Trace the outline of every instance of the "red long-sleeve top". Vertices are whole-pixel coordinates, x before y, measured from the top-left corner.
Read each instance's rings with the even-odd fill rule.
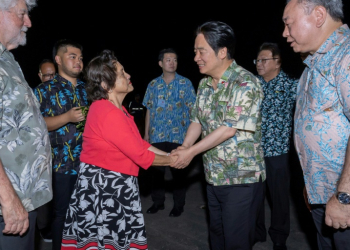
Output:
[[[138,177],[139,167],[146,169],[150,167],[156,155],[147,149],[152,145],[143,140],[132,117],[123,106],[124,112],[113,105],[110,101],[102,99],[92,103],[89,109],[83,135],[82,151],[79,159],[83,162],[101,167],[110,170]]]

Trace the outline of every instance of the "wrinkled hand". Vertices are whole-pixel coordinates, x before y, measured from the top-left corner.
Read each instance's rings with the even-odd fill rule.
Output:
[[[194,156],[195,155],[192,155],[189,148],[186,148],[182,146],[179,147],[171,152],[171,156],[176,156],[179,158],[175,161],[177,162],[172,163],[170,166],[178,169],[182,169],[188,166],[192,160]],[[184,148],[186,149],[181,149]]]
[[[304,187],[303,192],[304,200],[307,208],[311,213],[311,206],[308,200],[306,187]]]
[[[175,163],[178,158],[177,156],[170,155],[169,158],[170,156],[171,160],[170,167],[171,165],[171,164]]]
[[[84,116],[80,107],[74,107],[68,111],[67,112],[69,119],[70,122],[75,123],[82,121],[85,119],[85,116]]]
[[[15,198],[10,201],[6,204],[1,204],[2,206],[2,210],[5,226],[4,230],[2,232],[5,234],[18,234],[22,236],[27,230],[29,226],[29,220],[28,213],[23,206],[19,198],[16,196]]]
[[[335,196],[334,194],[326,204],[326,208],[325,215],[326,213],[325,222],[327,225],[336,229],[342,228],[344,229],[350,226],[350,205],[344,205],[340,203],[339,202]]]

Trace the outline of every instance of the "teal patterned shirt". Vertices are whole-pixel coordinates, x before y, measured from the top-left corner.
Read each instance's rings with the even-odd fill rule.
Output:
[[[344,24],[332,34],[321,46],[316,53],[307,57],[304,62],[306,67],[300,79],[297,90],[296,109],[294,119],[295,130],[294,135],[295,146],[303,171],[305,184],[307,191],[310,204],[326,204],[330,198],[336,191],[338,182],[343,169],[346,150],[350,133],[350,31],[348,26]]]
[[[222,126],[232,127],[237,129],[235,135],[222,143],[204,153],[203,158],[206,180],[210,184],[215,185],[226,185],[252,183],[259,182],[259,176],[264,181],[266,177],[263,150],[261,144],[261,121],[262,119],[260,111],[263,97],[263,92],[258,78],[243,68],[239,66],[233,61],[221,78],[215,91],[212,85],[212,78],[208,76],[201,80],[198,88],[197,97],[191,116],[191,121],[202,124],[202,139],[215,130]]]
[[[168,84],[163,80],[162,75],[153,80],[149,83],[142,103],[150,112],[150,129],[149,133],[150,139],[150,143],[167,142],[182,144],[190,123],[190,109],[192,108],[196,98],[195,90],[190,80],[176,73],[175,74],[175,79]]]

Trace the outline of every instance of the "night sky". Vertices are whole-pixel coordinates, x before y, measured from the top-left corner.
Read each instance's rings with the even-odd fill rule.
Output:
[[[302,63],[299,55],[295,53],[282,36],[284,26],[282,21],[282,17],[285,4],[285,0],[265,1],[220,1],[204,2],[198,1],[189,3],[196,7],[189,7],[181,2],[172,1],[156,3],[148,1],[144,2],[103,0],[96,1],[78,0],[37,0],[38,5],[30,12],[32,26],[27,33],[27,44],[11,51],[21,66],[27,81],[33,87],[40,83],[38,75],[38,65],[43,58],[52,58],[52,47],[56,41],[63,38],[71,39],[83,45],[84,66],[95,56],[104,49],[113,50],[118,59],[131,76],[131,80],[135,88],[134,92],[139,92],[143,95],[149,82],[162,73],[157,61],[158,53],[163,48],[172,47],[179,53],[178,73],[189,78],[196,89],[202,76],[193,60],[194,32],[196,27],[204,22],[212,20],[222,21],[230,25],[236,34],[237,40],[235,59],[238,64],[256,74],[255,65],[253,64],[259,45],[264,42],[277,42],[282,50],[282,68],[289,74],[299,77],[303,69]],[[345,23],[350,24],[350,1],[344,1]],[[127,98],[131,98],[133,94],[129,94]]]

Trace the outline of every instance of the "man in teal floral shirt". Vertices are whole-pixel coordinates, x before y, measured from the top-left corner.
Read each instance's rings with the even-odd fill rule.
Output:
[[[154,146],[164,151],[169,152],[181,145],[185,137],[187,129],[190,123],[190,111],[195,100],[195,92],[191,80],[176,73],[178,63],[177,58],[177,53],[171,48],[160,50],[158,58],[159,66],[162,68],[163,74],[151,81],[148,85],[145,96],[143,100],[143,104],[147,109],[145,123],[145,132],[144,139],[149,142]],[[184,209],[186,190],[186,183],[184,179],[186,175],[186,170],[180,169],[170,168],[174,182],[173,194],[174,206],[169,215],[174,218],[180,216]],[[164,181],[165,167],[150,168],[152,176],[152,196],[153,204],[147,211],[147,213],[155,213],[160,209],[164,209],[165,193],[165,183]]]
[[[199,84],[196,102],[191,113],[191,122],[182,146],[172,152],[180,158],[171,166],[180,167],[186,167],[197,154],[202,153],[207,184],[207,193],[210,222],[210,242],[212,249],[252,249],[254,242],[254,236],[257,214],[263,201],[263,181],[265,181],[265,166],[261,144],[261,116],[260,111],[263,94],[260,82],[252,73],[237,65],[233,57],[235,46],[235,36],[231,27],[221,22],[213,21],[205,23],[198,27],[194,46],[195,60],[201,73],[206,75]],[[201,133],[203,138],[195,144]]]
[[[295,147],[303,170],[305,185],[304,195],[307,196],[307,204],[311,212],[317,231],[317,241],[319,249],[333,249],[350,250],[350,145],[349,141],[350,133],[350,30],[347,24],[343,24],[343,0],[306,0],[302,1],[292,0],[287,3],[283,15],[283,20],[285,24],[283,35],[291,45],[294,51],[298,53],[309,53],[308,57],[304,60],[305,68],[298,85],[294,121],[294,135]]]
[[[35,244],[35,229],[37,213],[35,209],[50,201],[52,197],[52,175],[50,145],[47,128],[39,109],[40,105],[25,79],[20,67],[10,50],[26,44],[26,30],[31,27],[31,21],[27,11],[36,5],[36,0],[0,1],[0,157],[0,203],[1,207],[0,224],[0,249],[34,250]]]
[[[35,93],[41,105],[40,109],[43,115],[48,128],[51,142],[53,161],[53,189],[54,193],[53,202],[53,210],[52,237],[54,250],[61,248],[62,233],[67,210],[71,195],[73,191],[79,169],[80,161],[80,155],[82,148],[82,132],[77,129],[77,124],[85,119],[80,107],[88,105],[87,96],[85,89],[85,83],[78,78],[83,69],[82,52],[82,46],[74,41],[66,40],[59,40],[54,47],[55,62],[57,63],[58,72],[52,80],[42,83],[35,88]]]

